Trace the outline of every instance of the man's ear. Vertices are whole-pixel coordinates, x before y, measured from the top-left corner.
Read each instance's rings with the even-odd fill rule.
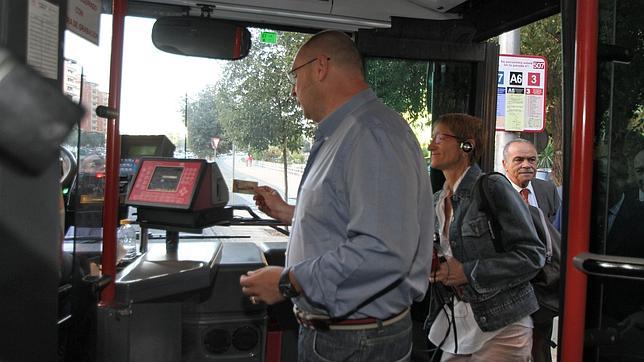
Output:
[[[506,161],[504,158],[502,161],[502,165],[505,171],[506,170],[507,172]]]
[[[325,55],[321,55],[320,57],[319,55],[319,62],[317,76],[318,80],[320,81],[324,79],[328,76],[329,66],[329,62],[330,58]]]

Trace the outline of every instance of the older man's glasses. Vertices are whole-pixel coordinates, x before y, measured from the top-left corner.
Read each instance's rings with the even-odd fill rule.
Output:
[[[295,85],[297,77],[297,76],[296,72],[300,69],[307,65],[312,63],[318,59],[318,57],[316,57],[299,66],[296,67],[287,72],[287,77],[289,81],[292,85]],[[326,60],[328,61],[331,59],[327,57]]]
[[[297,76],[296,71],[302,68],[307,65],[312,63],[318,59],[317,57],[316,57],[299,66],[296,67],[287,72],[287,77],[290,83],[294,85],[295,85]]]
[[[439,144],[443,143],[446,139],[451,138],[455,139],[459,141],[460,141],[460,138],[454,135],[442,133],[436,133],[430,141],[430,143]]]

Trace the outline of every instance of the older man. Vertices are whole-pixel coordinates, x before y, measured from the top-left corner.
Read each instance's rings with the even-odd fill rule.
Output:
[[[422,300],[428,285],[434,220],[431,188],[425,162],[414,134],[401,116],[383,104],[370,89],[364,78],[361,58],[352,40],[342,32],[326,31],[315,35],[300,48],[293,62],[289,77],[293,85],[292,93],[302,108],[304,116],[317,123],[315,139],[301,182],[296,206],[288,205],[273,189],[259,186],[255,191],[255,200],[260,210],[293,226],[288,246],[286,268],[266,267],[241,276],[242,291],[253,300],[271,304],[289,298],[293,301],[300,328],[298,351],[300,361],[409,361],[411,351],[411,322],[409,308],[413,301]]]
[[[517,138],[509,142],[505,145],[503,153],[504,157],[502,163],[506,172],[506,176],[512,183],[514,187],[530,205],[540,208],[549,219],[553,221],[556,213],[561,205],[561,199],[556,189],[556,187],[552,182],[541,180],[536,178],[537,166],[537,152],[535,146],[528,140]]]
[[[553,182],[536,179],[537,153],[535,146],[528,140],[518,138],[506,143],[503,152],[504,156],[503,165],[506,172],[506,176],[527,203],[540,209],[553,222],[561,205],[561,199]],[[532,353],[534,362],[551,362],[551,344],[550,339],[552,332],[552,315],[548,313],[538,313],[533,316],[534,327]]]

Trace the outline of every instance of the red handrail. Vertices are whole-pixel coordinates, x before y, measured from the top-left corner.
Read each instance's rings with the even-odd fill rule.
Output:
[[[113,301],[115,292],[114,279],[116,272],[116,233],[119,202],[119,177],[120,155],[120,143],[119,122],[118,118],[111,118],[107,120],[106,169],[105,192],[103,218],[103,243],[101,265],[102,263],[102,274],[112,276],[112,281],[103,291],[101,297],[101,304],[109,304]],[[119,114],[122,67],[124,24],[124,18],[127,11],[127,0],[113,0],[112,38],[109,95],[108,106]]]
[[[577,1],[576,18],[576,37],[571,157],[571,167],[569,205],[574,205],[568,209],[568,236],[562,334],[561,343],[561,360],[567,362],[582,361],[583,353],[587,280],[586,275],[573,266],[572,260],[575,255],[588,250],[589,243],[590,217],[592,190],[592,172],[596,95],[598,22],[598,0]]]

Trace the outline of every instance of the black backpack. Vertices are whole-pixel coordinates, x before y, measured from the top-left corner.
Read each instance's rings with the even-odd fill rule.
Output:
[[[533,287],[538,301],[541,308],[533,316],[537,315],[542,318],[551,318],[558,314],[559,306],[559,292],[560,270],[561,248],[561,235],[538,207],[529,206],[531,217],[539,238],[546,246],[546,262],[544,266],[540,271],[531,281]],[[509,182],[505,176],[499,173],[495,173],[484,174],[480,176],[475,187],[481,195],[480,211],[487,215],[492,227],[492,238],[496,252],[503,252],[503,243],[501,242],[502,232],[502,228],[496,217],[493,207],[494,203],[487,187],[489,176],[495,174],[502,176],[505,180]]]

